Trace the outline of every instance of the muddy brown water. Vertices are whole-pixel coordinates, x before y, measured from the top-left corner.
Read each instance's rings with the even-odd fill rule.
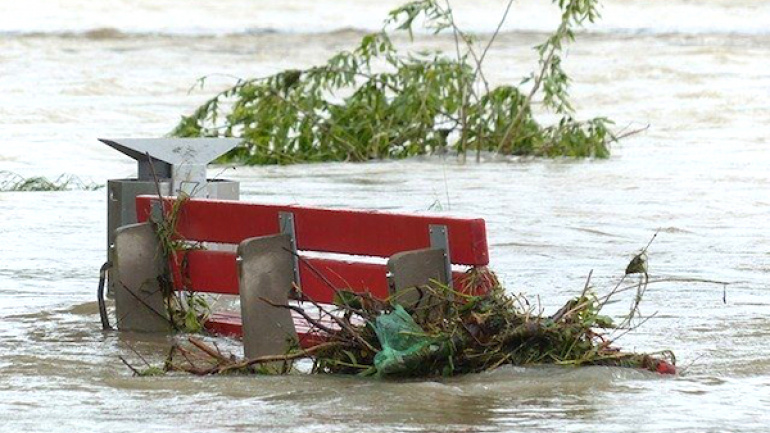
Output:
[[[605,20],[569,50],[567,65],[576,82],[572,90],[580,114],[612,116],[619,128],[651,125],[648,131],[614,146],[611,159],[600,161],[494,160],[462,164],[452,157],[366,163],[252,168],[212,168],[211,174],[242,181],[243,200],[473,216],[486,218],[493,266],[511,292],[524,292],[548,313],[579,292],[589,270],[600,293],[610,288],[635,251],[661,230],[650,250],[650,273],[656,277],[701,278],[731,282],[725,293],[720,285],[668,283],[651,286],[641,310],[646,315],[658,314],[619,342],[627,349],[643,351],[673,349],[686,372],[674,378],[616,368],[503,368],[490,373],[445,380],[386,382],[336,377],[188,377],[133,378],[117,356],[137,360],[129,345],[152,362],[162,360],[169,338],[101,332],[94,293],[104,253],[105,190],[0,194],[0,432],[130,431],[418,431],[765,432],[770,418],[770,299],[767,294],[770,247],[770,152],[770,42],[768,1],[612,1],[605,7]],[[361,34],[356,28],[373,28],[389,4],[358,2],[293,2],[263,6],[236,0],[183,5],[179,2],[28,2],[0,1],[0,168],[29,176],[68,173],[99,183],[133,174],[133,162],[95,141],[97,137],[150,137],[165,134],[179,117],[232,79],[213,76],[206,91],[186,92],[197,77],[207,74],[256,76],[317,63],[339,48],[350,47]],[[517,82],[533,63],[530,47],[550,24],[539,18],[548,7],[528,0],[521,5],[519,24],[508,27],[489,56],[487,74],[493,82]],[[470,28],[492,28],[503,2],[456,2]],[[452,49],[452,40],[433,37],[419,46]],[[632,300],[623,298],[608,308],[620,315]]]

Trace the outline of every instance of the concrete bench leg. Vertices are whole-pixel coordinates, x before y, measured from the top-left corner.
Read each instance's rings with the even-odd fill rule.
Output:
[[[427,293],[420,292],[419,288],[430,285],[433,280],[446,285],[449,280],[446,269],[445,255],[443,249],[431,248],[432,249],[415,250],[398,253],[390,257],[387,263],[388,269],[392,276],[393,288],[391,295],[395,295],[396,302],[408,310],[421,309],[428,310],[433,303]]]
[[[117,326],[120,330],[144,332],[169,332],[171,328],[162,292],[158,278],[163,275],[164,265],[164,257],[154,227],[150,222],[119,227],[115,232],[115,248],[113,258],[113,269]]]
[[[244,353],[247,358],[285,354],[291,346],[291,342],[298,339],[290,310],[269,305],[262,299],[267,299],[274,304],[287,305],[294,277],[290,234],[276,235],[247,239],[238,246],[239,268],[239,286],[242,317]]]

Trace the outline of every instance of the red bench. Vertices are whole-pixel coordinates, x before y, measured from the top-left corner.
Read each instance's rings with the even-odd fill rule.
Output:
[[[182,204],[175,229],[181,238],[191,241],[237,245],[247,239],[289,233],[297,253],[294,257],[294,281],[300,286],[302,296],[324,304],[332,303],[335,292],[334,288],[369,292],[377,298],[387,298],[393,289],[389,286],[388,267],[385,263],[375,263],[360,256],[386,258],[405,252],[430,248],[442,249],[448,270],[452,264],[483,268],[489,261],[484,219],[398,214],[369,211],[327,209],[284,205],[269,205],[232,201],[191,199]],[[177,290],[235,295],[239,295],[239,268],[236,253],[204,249],[187,251],[178,255],[177,262],[171,264]],[[205,326],[214,333],[239,336],[242,332],[240,316],[232,314],[214,314]],[[157,197],[141,196],[136,199],[137,219],[141,222],[148,221],[158,201]],[[485,290],[485,287],[470,287],[466,279],[467,272],[453,270],[452,282],[458,290]],[[301,345],[310,346],[319,341],[298,325],[297,330]],[[318,257],[318,253],[335,253],[334,257]]]

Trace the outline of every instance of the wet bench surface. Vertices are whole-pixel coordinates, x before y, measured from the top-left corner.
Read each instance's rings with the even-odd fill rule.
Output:
[[[233,201],[190,199],[182,205],[177,217],[176,232],[186,241],[239,245],[237,252],[201,249],[180,252],[171,266],[176,289],[197,292],[240,295],[244,318],[250,303],[259,302],[259,295],[249,295],[247,301],[244,286],[260,286],[254,273],[268,273],[259,277],[273,277],[269,268],[275,265],[275,258],[263,256],[258,267],[243,264],[250,260],[247,254],[257,254],[270,249],[284,261],[277,269],[282,273],[290,273],[288,283],[301,290],[286,294],[298,301],[310,299],[321,304],[332,304],[336,289],[366,292],[380,299],[387,298],[398,286],[424,284],[428,279],[447,280],[446,275],[451,272],[453,285],[462,291],[466,273],[458,270],[451,271],[451,266],[484,267],[489,261],[484,219],[402,214],[360,210],[330,209],[284,205],[270,205]],[[240,337],[244,333],[242,316],[232,313],[212,314],[206,326],[213,333]],[[302,319],[295,315],[292,319],[301,345],[306,348],[322,341],[322,336],[313,333]],[[138,222],[150,221],[153,205],[159,205],[157,196],[139,196],[136,200]],[[435,268],[436,258],[445,262],[447,272],[422,274],[418,271],[422,265]],[[248,242],[261,242],[262,247],[250,247]],[[324,253],[333,253],[333,257],[318,257]],[[262,334],[268,331],[258,329],[254,332]],[[279,284],[285,286],[287,282],[282,280]]]

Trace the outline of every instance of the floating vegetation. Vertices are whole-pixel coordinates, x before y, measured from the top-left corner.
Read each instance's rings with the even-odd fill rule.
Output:
[[[16,173],[8,171],[0,171],[0,192],[10,192],[51,191],[82,190],[91,191],[100,189],[104,186],[90,182],[85,182],[76,176],[64,174],[53,180],[50,180],[44,177],[32,177],[26,178]]]
[[[221,159],[249,164],[282,164],[323,161],[362,161],[384,158],[400,158],[449,151],[456,152],[463,160],[472,151],[478,161],[482,152],[512,155],[587,157],[609,157],[609,143],[616,139],[608,127],[613,123],[604,116],[578,122],[569,98],[570,79],[562,67],[563,48],[575,40],[575,30],[598,18],[598,0],[554,0],[561,14],[560,26],[535,48],[539,59],[537,65],[519,86],[511,85],[492,86],[484,75],[483,62],[498,32],[484,43],[457,27],[451,8],[439,0],[420,0],[410,2],[390,12],[382,30],[365,36],[354,50],[339,52],[322,65],[303,70],[287,70],[268,77],[241,80],[203,104],[191,115],[183,117],[171,134],[180,137],[242,137],[244,142]],[[407,33],[411,41],[417,21],[434,34],[450,33],[456,42],[456,53],[428,52],[416,53],[397,48],[393,38],[396,33]],[[546,126],[534,119],[533,106],[535,101],[559,117],[556,123]],[[508,16],[507,9],[498,30]]]

